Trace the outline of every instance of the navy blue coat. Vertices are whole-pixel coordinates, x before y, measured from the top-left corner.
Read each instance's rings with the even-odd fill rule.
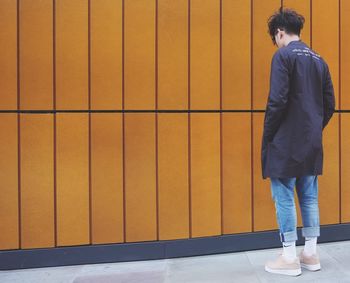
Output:
[[[322,133],[335,111],[335,103],[334,90],[329,68],[324,59],[301,40],[290,41],[287,46],[279,48],[274,54],[271,61],[270,86],[265,113],[261,152],[262,178],[299,177],[305,175],[322,175],[323,165],[323,156]]]

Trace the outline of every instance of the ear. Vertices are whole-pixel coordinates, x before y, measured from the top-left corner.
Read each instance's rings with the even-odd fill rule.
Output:
[[[280,34],[280,40],[283,36],[284,32],[284,30],[282,30],[279,28],[277,29],[279,34]]]

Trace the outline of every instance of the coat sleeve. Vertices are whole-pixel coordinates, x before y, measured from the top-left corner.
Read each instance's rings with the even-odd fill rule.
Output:
[[[332,116],[335,111],[335,101],[334,90],[332,81],[328,66],[326,63],[325,74],[325,78],[323,86],[323,108],[324,112],[323,119],[323,125],[322,129],[324,129],[328,123]]]
[[[265,112],[263,134],[262,145],[263,151],[268,142],[272,141],[273,138],[278,129],[282,119],[287,106],[288,100],[289,87],[290,79],[290,74],[287,57],[279,50],[275,52],[271,61],[270,84],[269,94],[268,98]]]

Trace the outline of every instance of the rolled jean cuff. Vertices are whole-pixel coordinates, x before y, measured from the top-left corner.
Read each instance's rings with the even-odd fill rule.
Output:
[[[305,237],[316,237],[320,236],[320,227],[318,226],[314,226],[310,227],[302,227],[302,236]]]
[[[297,231],[295,230],[291,231],[285,232],[284,233],[280,233],[280,238],[281,242],[285,242],[294,241],[298,240]]]

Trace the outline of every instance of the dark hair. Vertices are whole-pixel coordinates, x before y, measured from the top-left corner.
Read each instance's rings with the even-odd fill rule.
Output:
[[[282,5],[275,13],[268,18],[268,33],[270,34],[273,44],[276,45],[275,38],[276,33],[278,28],[285,31],[288,34],[294,34],[300,36],[300,31],[303,27],[305,20],[305,18],[294,10],[289,8],[285,8],[284,9]]]

